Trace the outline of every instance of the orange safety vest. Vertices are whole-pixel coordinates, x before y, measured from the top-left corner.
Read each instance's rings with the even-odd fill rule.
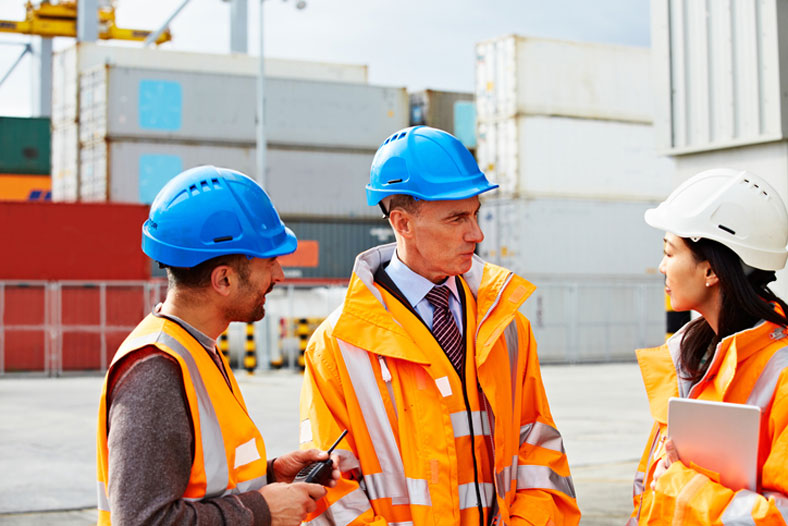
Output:
[[[675,364],[686,325],[661,347],[637,350],[637,355],[655,423],[639,465],[633,489],[634,510],[627,526],[651,524],[739,525],[746,524],[769,526],[785,525],[788,518],[788,466],[786,454],[788,450],[788,330],[775,324],[764,321],[754,327],[724,338],[718,345],[706,374],[697,384],[691,387],[679,377]],[[678,461],[658,479],[656,490],[650,488],[656,465],[665,454],[663,440],[667,431],[667,401],[672,396],[755,405],[762,409],[759,467],[760,480],[758,492],[746,490],[734,491],[718,483],[718,475],[695,466],[691,468]]]
[[[225,367],[232,386],[231,393],[223,375],[201,344],[182,327],[169,319],[151,314],[144,319],[123,342],[115,355],[105,378],[99,407],[97,437],[97,468],[99,525],[111,525],[109,494],[107,486],[109,477],[107,382],[114,366],[125,356],[147,346],[154,346],[175,359],[180,366],[194,432],[194,456],[189,481],[182,498],[193,501],[260,489],[265,485],[267,464],[263,439],[248,413],[238,385],[227,363]]]
[[[371,279],[379,263],[390,260],[394,244],[373,249],[359,256],[345,301],[317,330],[307,346],[305,376],[301,398],[301,448],[327,448],[345,428],[350,431],[338,447],[343,477],[309,517],[308,525],[394,523],[420,525],[479,525],[479,507],[486,523],[522,524],[524,518],[535,524],[578,524],[579,512],[562,439],[553,422],[543,388],[530,324],[517,310],[534,289],[530,283],[504,269],[475,260],[472,269],[460,279],[465,298],[466,377],[464,385],[430,331],[414,313]]]

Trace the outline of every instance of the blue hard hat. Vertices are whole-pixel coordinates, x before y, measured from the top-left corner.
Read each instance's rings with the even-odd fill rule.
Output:
[[[368,205],[375,205],[389,195],[404,194],[425,200],[462,200],[495,189],[498,185],[490,183],[480,170],[472,155],[458,139],[445,131],[425,126],[415,126],[398,131],[386,139],[377,151],[372,163],[369,183],[366,187]]]
[[[166,266],[190,268],[204,261],[221,255],[238,254],[261,258],[270,258],[295,252],[297,245],[296,236],[282,222],[268,195],[258,183],[240,172],[212,166],[200,166],[182,172],[167,183],[157,195],[151,206],[149,217],[143,225],[142,248],[144,253],[154,260]]]

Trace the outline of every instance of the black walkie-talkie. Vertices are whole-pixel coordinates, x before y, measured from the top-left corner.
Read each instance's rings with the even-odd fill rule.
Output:
[[[333,469],[333,463],[330,457],[328,459],[310,464],[299,471],[292,482],[298,482],[317,483],[323,485],[327,485],[331,480],[331,476]],[[327,451],[329,456],[342,439],[348,432],[346,428],[341,434],[334,443]]]

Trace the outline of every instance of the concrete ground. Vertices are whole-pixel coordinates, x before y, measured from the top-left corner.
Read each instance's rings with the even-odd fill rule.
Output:
[[[0,524],[18,526],[49,524],[66,525],[95,524],[95,435],[96,413],[102,378],[95,376],[49,378],[0,376]],[[632,478],[651,424],[647,403],[636,364],[601,364],[570,366],[543,366],[543,378],[556,422],[563,435],[583,516],[581,526],[623,525],[630,511]],[[274,456],[298,447],[298,402],[301,374],[279,370],[249,376],[242,372],[237,375],[248,406],[265,439],[269,456]]]

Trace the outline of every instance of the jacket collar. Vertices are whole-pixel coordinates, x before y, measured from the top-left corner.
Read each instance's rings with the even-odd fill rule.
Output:
[[[412,338],[388,310],[383,295],[374,282],[374,274],[377,269],[390,261],[396,248],[396,242],[369,249],[357,256],[342,312],[334,328],[334,335],[352,344],[376,353],[426,363],[430,362],[420,353],[404,355],[406,348],[417,348],[412,343]],[[471,269],[461,276],[476,301],[478,322],[477,333],[479,341],[493,333],[503,319],[510,319],[535,289],[531,283],[507,270],[489,263],[474,255]],[[397,343],[398,349],[381,343],[380,338],[392,338],[391,344]],[[405,343],[399,338],[407,338],[408,345],[399,345]]]
[[[711,382],[721,401],[736,375],[739,364],[775,341],[788,336],[788,330],[770,322],[763,320],[754,326],[728,336],[718,343],[708,369],[702,380],[693,386],[681,378],[679,356],[681,340],[686,330],[687,324],[669,338],[663,346],[647,349],[640,349],[636,352],[652,414],[655,419],[664,424],[667,420],[667,401],[672,396],[696,398],[701,390]],[[775,310],[782,313],[780,307],[775,304]]]

